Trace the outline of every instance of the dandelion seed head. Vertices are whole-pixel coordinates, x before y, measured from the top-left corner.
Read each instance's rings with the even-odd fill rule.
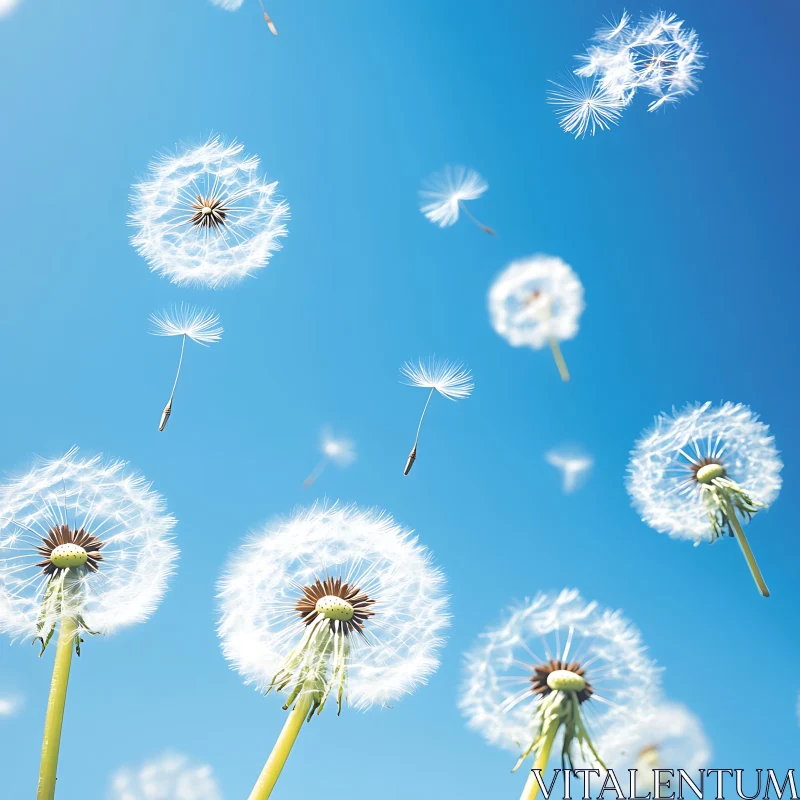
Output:
[[[325,428],[322,433],[321,448],[323,454],[339,466],[346,467],[352,464],[356,459],[355,443],[348,439],[335,437],[329,428]]]
[[[427,219],[443,228],[453,225],[458,220],[461,202],[477,199],[483,195],[488,188],[488,184],[476,171],[460,166],[447,166],[443,172],[432,175],[425,182],[420,194],[422,200],[420,209]]]
[[[219,631],[224,655],[246,680],[262,691],[269,688],[315,623],[322,607],[332,635],[341,629],[331,609],[318,603],[336,596],[361,610],[360,629],[345,635],[340,646],[348,648],[344,681],[347,703],[358,710],[388,703],[414,691],[437,669],[443,632],[449,621],[442,573],[432,565],[428,551],[386,513],[335,504],[331,506],[318,505],[296,511],[290,518],[273,521],[255,531],[231,559],[219,584]],[[328,693],[334,680],[330,661],[320,660],[318,652],[305,660]],[[360,621],[352,617],[347,624]]]
[[[192,305],[180,305],[150,315],[151,328],[150,333],[157,336],[186,336],[198,344],[209,345],[220,340],[224,330],[220,323],[220,318],[218,314],[208,309],[202,309]]]
[[[94,457],[79,459],[76,447],[60,459],[39,461],[29,473],[0,486],[0,631],[16,637],[37,637],[44,626],[56,624],[62,614],[79,615],[88,630],[106,634],[147,619],[160,603],[179,554],[171,538],[176,520],[166,512],[164,501],[141,476],[129,470],[125,462]],[[80,564],[57,567],[58,558],[47,558],[48,537],[64,531],[70,541],[83,542],[89,556]],[[74,581],[75,590],[58,610],[42,604],[50,581],[66,574]],[[97,542],[103,543],[98,554]]]
[[[406,362],[401,368],[401,374],[407,385],[436,390],[440,394],[448,399],[455,401],[469,397],[475,387],[470,370],[466,369],[463,364],[442,359],[431,357],[425,361],[421,359],[417,362]]]
[[[641,766],[642,754],[646,752],[655,765],[649,768],[681,768],[690,773],[707,768],[712,758],[711,746],[699,718],[683,705],[662,701],[650,709],[637,709],[617,726],[607,730],[597,742],[598,749],[606,763],[617,771]],[[644,785],[640,778],[639,786]]]
[[[517,752],[526,748],[540,732],[541,724],[537,710],[546,695],[540,686],[537,694],[534,673],[535,667],[552,659],[569,665],[569,672],[575,672],[574,665],[579,662],[583,680],[591,685],[592,693],[580,704],[595,741],[634,711],[648,708],[659,693],[660,671],[648,657],[638,630],[618,612],[601,608],[597,603],[585,601],[576,590],[566,589],[557,594],[538,594],[536,598],[510,610],[505,623],[482,634],[474,648],[466,656],[459,705],[469,727],[481,734],[489,744]]]
[[[557,257],[546,255],[536,255],[510,263],[496,278],[489,291],[488,302],[491,320],[494,330],[514,346],[527,346],[538,350],[546,345],[551,337],[557,340],[571,339],[577,335],[579,318],[585,307],[583,286],[571,267]]]
[[[635,509],[649,526],[676,539],[685,539],[698,543],[708,539],[711,529],[708,510],[702,499],[701,469],[708,463],[721,463],[727,476],[760,504],[770,505],[780,492],[782,463],[768,427],[747,406],[728,402],[718,406],[708,402],[688,406],[682,410],[659,416],[652,427],[644,433],[633,449],[628,467],[627,487]]]
[[[176,153],[164,156],[151,165],[147,179],[132,188],[130,223],[136,230],[131,241],[153,270],[178,285],[197,285],[209,288],[219,288],[239,281],[266,266],[273,252],[280,248],[280,239],[285,236],[289,210],[288,204],[277,196],[277,183],[267,181],[261,174],[257,157],[244,154],[244,146],[236,141],[228,142],[220,137],[214,137],[198,147],[182,148]]]

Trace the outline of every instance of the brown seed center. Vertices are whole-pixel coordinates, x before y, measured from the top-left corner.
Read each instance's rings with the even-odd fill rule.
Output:
[[[317,579],[311,584],[303,587],[302,596],[295,606],[305,624],[310,625],[320,617],[318,603],[325,598],[329,603],[331,598],[338,598],[352,608],[352,618],[343,620],[340,615],[335,615],[341,618],[329,617],[330,628],[334,631],[339,630],[348,635],[355,632],[363,634],[366,621],[375,613],[371,607],[375,604],[375,600],[371,599],[357,587],[353,586],[339,578],[327,578],[323,581]]]
[[[93,534],[89,533],[82,527],[78,530],[73,530],[66,524],[55,526],[49,530],[46,536],[42,538],[42,543],[37,549],[37,553],[45,559],[34,566],[41,567],[44,575],[51,576],[56,574],[61,567],[53,563],[53,556],[56,551],[56,560],[60,562],[58,555],[71,549],[65,546],[72,545],[85,551],[86,561],[80,565],[85,567],[91,572],[97,572],[100,564],[104,559],[100,551],[105,544]]]
[[[545,697],[554,691],[548,684],[547,679],[551,673],[559,671],[568,671],[583,678],[586,682],[584,688],[576,693],[579,703],[585,702],[594,694],[594,690],[590,683],[586,680],[585,671],[578,662],[567,662],[560,660],[551,659],[545,664],[534,666],[534,674],[529,680],[531,684],[531,690],[534,694]]]

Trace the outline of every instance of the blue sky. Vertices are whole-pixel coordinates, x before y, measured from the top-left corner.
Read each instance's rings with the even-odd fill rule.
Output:
[[[127,459],[153,481],[179,520],[180,571],[153,620],[105,641],[90,640],[73,669],[62,750],[59,800],[102,799],[112,771],[171,748],[212,766],[228,799],[247,794],[285,718],[277,702],[248,689],[222,659],[214,629],[214,584],[226,557],[253,525],[320,497],[383,507],[419,534],[448,574],[455,619],[441,669],[428,686],[390,710],[325,715],[304,730],[274,797],[454,798],[517,797],[525,778],[509,774],[513,759],[465,729],[455,706],[463,651],[512,601],[569,585],[634,620],[664,671],[665,692],[701,716],[720,767],[788,769],[798,753],[797,517],[797,278],[794,224],[798,178],[795,35],[800,11],[789,2],[677,1],[668,7],[697,29],[709,56],[700,93],[656,115],[637,102],[613,131],[578,142],[561,132],[544,98],[546,81],[562,72],[605,15],[623,10],[606,2],[275,0],[267,6],[281,34],[270,36],[254,0],[232,15],[199,0],[43,4],[28,0],[0,24],[0,152],[5,153],[0,210],[0,339],[4,344],[0,469],[9,474],[26,467],[32,454],[59,455],[73,445]],[[128,191],[156,152],[214,131],[239,138],[279,184],[293,211],[285,247],[259,276],[225,291],[182,290],[153,275],[128,243]],[[748,530],[773,597],[761,600],[733,541],[695,548],[650,531],[630,508],[623,481],[629,448],[661,409],[703,399],[747,402],[770,425],[786,461],[782,496]],[[574,381],[563,386],[548,353],[513,349],[490,328],[484,295],[495,274],[510,260],[537,252],[559,255],[585,283],[587,305],[578,337],[563,347]],[[35,782],[51,663],[27,643],[0,647],[0,694],[24,697],[20,712],[0,719],[2,798],[30,798]],[[174,343],[146,335],[150,312],[181,299],[215,307],[226,333],[211,349],[188,348],[175,413],[166,434],[155,431],[178,353]],[[424,395],[397,382],[402,361],[433,353],[467,361],[475,375],[475,395],[460,404],[432,403],[417,464],[409,479],[401,475]],[[416,195],[421,179],[450,162],[472,165],[491,185],[472,209],[500,235],[487,237],[465,222],[441,231],[421,217]],[[565,497],[543,453],[564,441],[579,441],[595,456],[595,471],[583,490]],[[319,429],[326,422],[358,441],[359,461],[345,472],[329,468],[310,493],[301,483],[316,461]],[[353,759],[341,764],[340,742],[352,742]]]

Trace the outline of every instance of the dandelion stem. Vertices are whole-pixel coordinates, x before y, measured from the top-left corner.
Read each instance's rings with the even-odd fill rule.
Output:
[[[533,771],[537,769],[540,770],[540,775],[543,781],[553,743],[561,724],[551,724],[550,728],[540,749],[521,795],[520,800],[535,800],[539,790],[539,784]]]
[[[173,400],[179,377],[181,370],[185,349],[186,335],[184,334],[182,338],[182,343],[178,367],[169,399],[163,410],[159,426],[159,431],[163,431],[171,414]]]
[[[256,784],[249,796],[249,800],[266,800],[270,797],[311,706],[313,695],[309,692],[302,692],[298,698],[288,717]]]
[[[329,462],[329,456],[324,456],[304,481],[303,486],[307,488],[313,484],[321,474]]]
[[[416,459],[416,452],[422,424],[425,415],[429,404],[435,390],[435,388],[431,388],[418,424],[414,445],[408,457],[406,466],[404,470],[404,475],[408,475]]]
[[[558,341],[552,336],[548,337],[551,350],[557,367],[561,377],[564,382],[568,382],[570,379],[570,375],[565,361],[562,354]]]
[[[770,594],[748,542],[729,497],[723,493],[723,500],[725,507],[725,513],[727,518],[733,527],[735,536],[745,558],[752,575],[762,596],[769,598]]]
[[[72,654],[75,644],[75,638],[78,634],[75,622],[72,618],[65,616],[61,619],[46,715],[37,796],[37,800],[54,800],[55,794],[58,762],[62,729]]]
[[[488,234],[493,236],[497,236],[496,232],[493,229],[479,221],[469,210],[463,201],[459,201],[459,205],[461,209],[465,214],[475,225]]]

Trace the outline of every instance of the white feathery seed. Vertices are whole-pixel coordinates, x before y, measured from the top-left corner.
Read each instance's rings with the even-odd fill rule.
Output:
[[[181,304],[150,315],[151,328],[150,333],[157,336],[185,336],[197,343],[206,346],[220,340],[224,330],[220,323],[220,317],[216,312],[190,305]]]

